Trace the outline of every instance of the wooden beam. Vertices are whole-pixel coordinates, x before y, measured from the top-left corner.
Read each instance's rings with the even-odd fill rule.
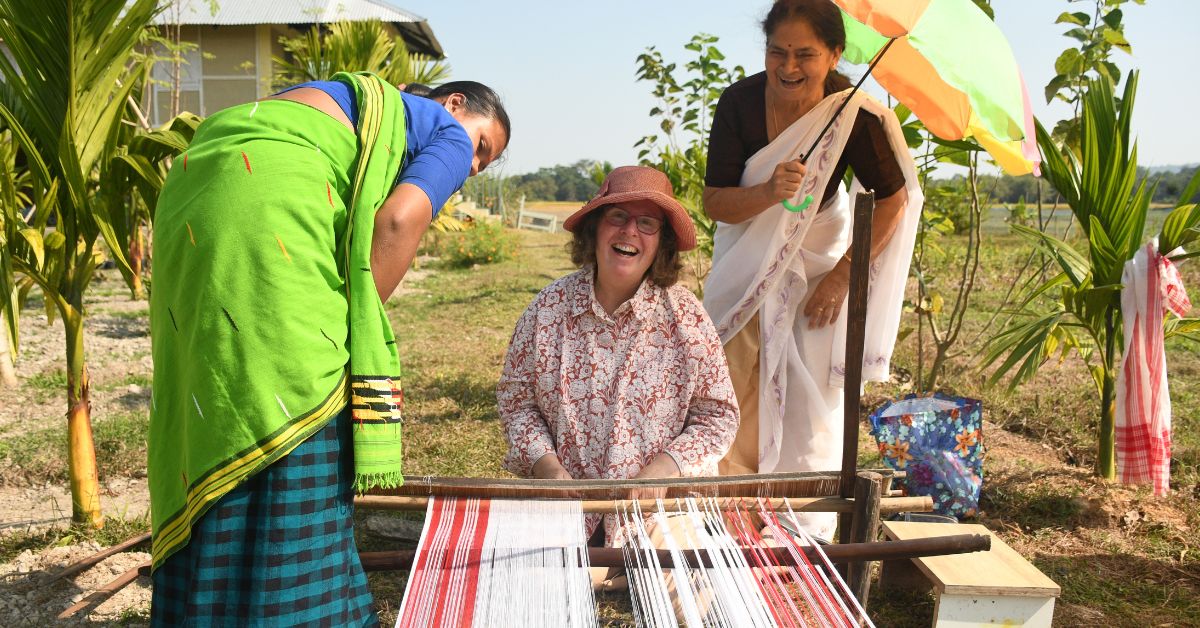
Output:
[[[868,560],[895,560],[919,557],[986,551],[990,548],[990,539],[987,535],[975,534],[964,534],[910,541],[895,541],[823,546],[822,550],[831,562],[839,563]],[[409,570],[417,553],[415,549],[397,550],[359,553],[365,571]],[[626,563],[622,548],[588,548],[589,564],[593,567],[625,567]],[[764,548],[772,565],[795,565],[790,554],[785,548]],[[705,550],[685,550],[689,567],[712,564]],[[665,568],[673,567],[674,563],[668,550],[655,550],[660,564]],[[816,560],[818,556],[814,548],[802,548],[810,560]],[[748,555],[748,559],[752,562],[754,557]],[[748,553],[756,550],[743,549]]]
[[[814,498],[770,498],[765,500],[770,508],[777,512],[785,510],[789,502],[793,510],[807,512],[831,512],[848,513],[854,511],[856,500],[836,497],[818,497]],[[429,497],[411,496],[388,496],[368,495],[355,498],[355,507],[365,509],[407,511],[422,511],[427,508]],[[877,499],[877,513],[892,514],[902,512],[930,512],[933,507],[932,497],[927,496],[893,497]],[[613,514],[623,507],[632,508],[634,500],[582,500],[584,513]],[[738,507],[751,510],[757,509],[755,498],[717,498],[721,510],[731,510]],[[687,509],[682,501],[669,498],[663,502],[664,511],[675,512]],[[635,500],[643,511],[652,512],[657,510],[657,501],[652,499]]]
[[[852,232],[850,282],[847,298],[847,323],[845,359],[846,372],[844,378],[844,429],[840,492],[841,497],[849,497],[854,494],[861,400],[862,373],[867,307],[870,278],[870,253],[871,231],[874,208],[874,191],[858,193],[853,210],[853,228]]]
[[[110,556],[120,553],[150,540],[152,535],[149,532],[132,537],[121,543],[108,548],[61,569],[52,576],[52,581],[73,576],[84,571],[101,562]]]
[[[863,505],[861,509],[856,509],[851,528],[851,543],[868,543],[877,540],[879,527],[882,481],[880,475],[870,472],[862,472],[857,475],[855,494],[855,503]],[[852,592],[862,605],[866,608],[870,585],[870,562],[865,560],[850,562],[847,568],[848,584]]]
[[[757,496],[770,497],[824,497],[838,494],[839,476],[836,470],[820,472],[755,474],[723,476],[610,480],[551,480],[504,478],[479,478],[420,476],[407,476],[402,486],[392,489],[372,489],[368,495],[467,497],[533,499],[538,498],[625,499],[638,493],[644,494],[650,489],[665,489],[666,497],[689,496],[722,497]]]

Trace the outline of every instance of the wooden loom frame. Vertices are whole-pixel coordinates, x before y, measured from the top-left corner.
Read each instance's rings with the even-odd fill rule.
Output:
[[[658,489],[668,498],[693,495],[739,499],[764,495],[763,487],[770,484],[769,497],[788,497],[796,511],[839,513],[839,543],[863,548],[844,557],[846,582],[865,609],[869,595],[871,559],[876,551],[869,547],[879,536],[881,514],[933,510],[931,497],[899,498],[891,496],[892,471],[858,471],[857,460],[866,316],[870,277],[870,252],[874,202],[874,191],[858,193],[853,207],[850,284],[847,300],[846,374],[844,379],[843,456],[839,473],[808,473],[635,480],[513,480],[470,478],[407,478],[402,488],[389,490],[374,490],[356,500],[356,506],[364,508],[410,510],[424,509],[428,495],[525,498],[570,497],[583,499],[585,512],[611,512],[638,489]],[[972,544],[956,544],[948,539],[937,549],[926,549],[933,553],[987,550],[986,545],[977,540]],[[399,568],[399,564],[385,557],[376,557],[376,569]],[[654,500],[643,500],[641,506],[647,510],[654,508]]]
[[[858,193],[854,203],[849,292],[847,296],[847,338],[844,386],[844,418],[843,456],[840,472],[754,475],[711,478],[677,478],[662,480],[615,480],[573,481],[411,477],[397,490],[375,490],[354,500],[357,507],[372,509],[424,510],[428,496],[549,497],[583,497],[586,512],[610,512],[635,490],[665,489],[665,497],[698,495],[731,498],[727,503],[764,495],[763,486],[771,486],[771,502],[777,507],[785,496],[797,511],[839,513],[839,545],[856,548],[839,556],[852,592],[866,609],[869,592],[869,561],[910,548],[882,549],[897,542],[877,543],[881,514],[932,510],[930,497],[900,498],[891,496],[892,472],[858,471],[857,459],[867,301],[870,278],[870,245],[874,207],[874,191]],[[141,575],[149,575],[149,563],[132,568],[58,615],[64,619],[100,600],[105,599]],[[987,537],[968,539],[962,535],[911,549],[918,555],[988,550]],[[404,568],[404,559],[391,552],[363,553],[364,562],[376,570]],[[64,570],[60,577],[86,563],[88,567],[125,547],[148,540],[143,534]],[[643,500],[641,506],[648,510],[654,506],[653,500]]]

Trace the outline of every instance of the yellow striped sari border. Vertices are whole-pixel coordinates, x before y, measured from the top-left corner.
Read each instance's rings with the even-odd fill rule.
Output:
[[[273,437],[223,465],[198,485],[189,489],[185,508],[174,518],[166,523],[155,536],[152,544],[153,568],[157,568],[165,559],[189,540],[192,525],[217,500],[233,488],[242,480],[279,459],[293,449],[346,406],[348,399],[345,374],[334,391],[325,401],[306,416],[286,427]]]

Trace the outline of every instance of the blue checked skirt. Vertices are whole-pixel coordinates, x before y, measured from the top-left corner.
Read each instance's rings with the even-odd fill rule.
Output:
[[[152,626],[375,626],[379,625],[353,536],[353,451],[348,410],[343,412],[290,453],[221,498],[194,526],[189,543],[170,557],[153,573]]]

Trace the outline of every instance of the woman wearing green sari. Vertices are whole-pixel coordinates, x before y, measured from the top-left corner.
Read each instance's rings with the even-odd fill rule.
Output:
[[[508,118],[494,92],[479,83],[454,82],[435,89],[429,100],[403,93],[371,75],[340,74],[332,81],[302,85],[268,99],[226,109],[209,117],[169,173],[156,209],[151,315],[154,376],[149,443],[149,479],[152,503],[154,589],[151,618],[155,625],[372,625],[377,623],[352,535],[353,492],[402,482],[400,366],[394,337],[382,305],[401,280],[429,223],[450,194],[504,151],[511,133]]]

